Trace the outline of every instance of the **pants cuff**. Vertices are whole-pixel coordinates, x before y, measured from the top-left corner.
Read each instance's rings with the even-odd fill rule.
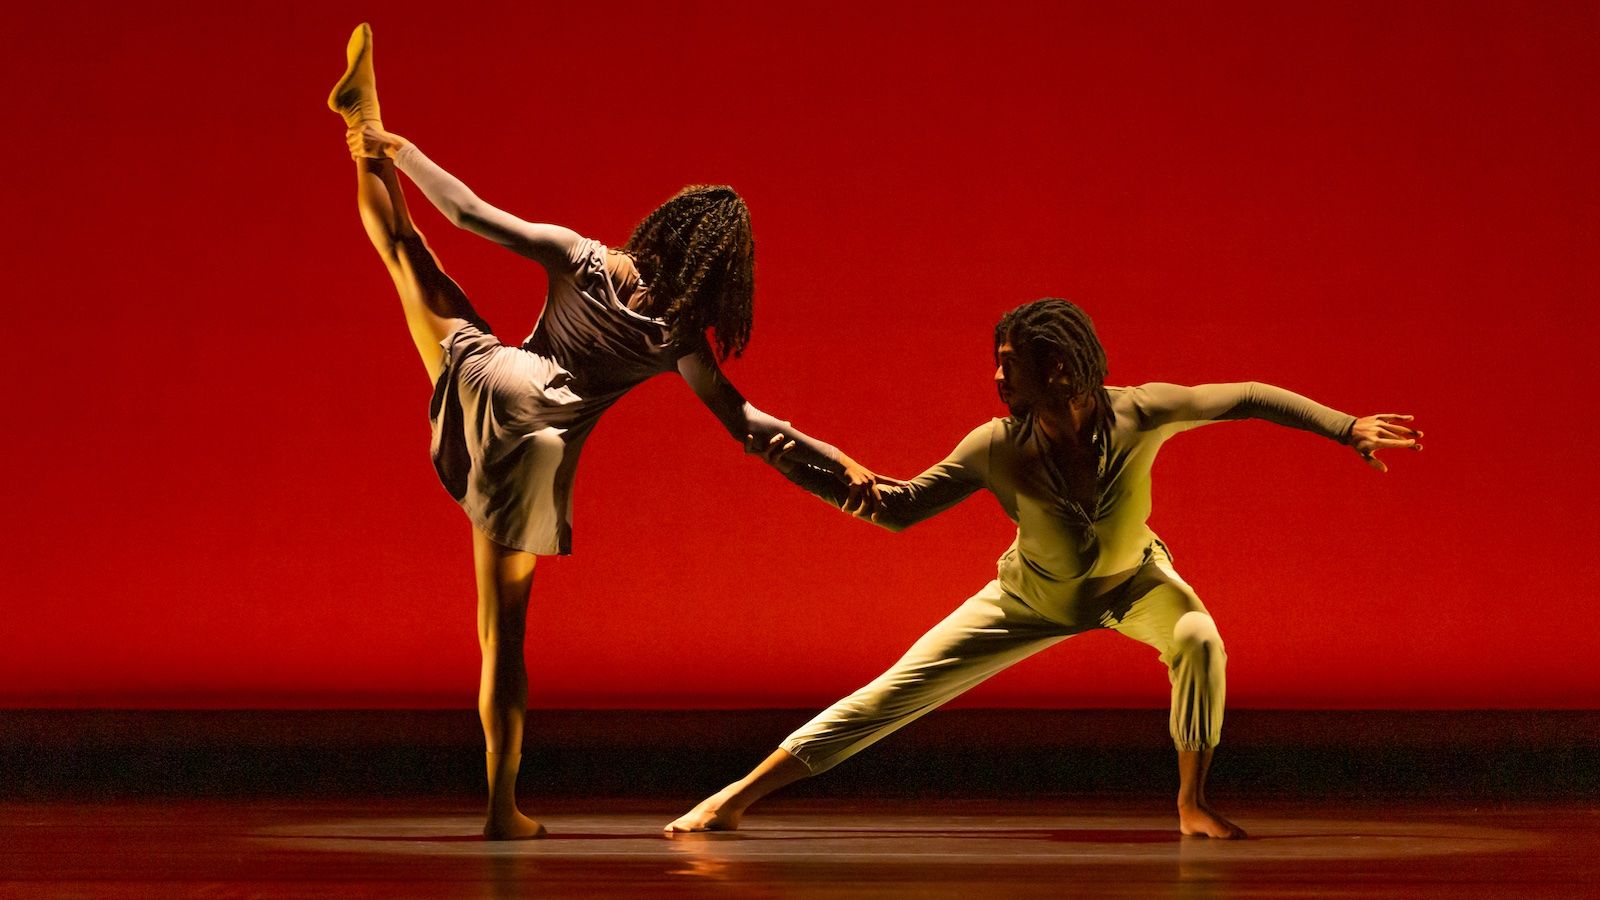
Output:
[[[785,739],[778,747],[788,753],[808,768],[811,775],[815,775],[831,767],[831,763],[824,761],[815,761],[802,745]]]

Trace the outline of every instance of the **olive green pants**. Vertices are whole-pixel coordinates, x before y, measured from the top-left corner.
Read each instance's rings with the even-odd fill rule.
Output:
[[[890,670],[820,714],[779,744],[816,774],[826,770],[1015,663],[1073,635],[1097,628],[1108,628],[1156,648],[1168,669],[1171,688],[1170,732],[1179,750],[1201,750],[1219,743],[1224,708],[1226,655],[1217,627],[1192,589],[1173,571],[1164,549],[1157,543],[1135,575],[1083,623],[1048,618],[993,580],[918,640]]]

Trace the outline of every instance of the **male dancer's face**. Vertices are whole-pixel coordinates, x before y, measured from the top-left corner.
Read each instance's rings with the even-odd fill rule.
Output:
[[[1014,418],[1025,416],[1045,395],[1046,382],[1036,362],[1010,344],[1008,340],[1002,342],[996,349],[997,368],[993,376],[999,396]]]

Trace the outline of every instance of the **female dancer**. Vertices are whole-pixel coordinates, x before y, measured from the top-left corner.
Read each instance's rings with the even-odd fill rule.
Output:
[[[383,130],[375,88],[370,27],[362,23],[348,42],[346,72],[331,92],[328,105],[345,118],[349,146],[357,166],[359,211],[367,233],[397,286],[411,334],[435,387],[430,408],[433,462],[441,480],[472,521],[482,663],[479,706],[486,741],[489,800],[484,835],[490,839],[533,838],[545,829],[517,809],[515,795],[528,687],[523,652],[526,613],[536,556],[571,552],[571,495],[578,452],[601,414],[630,389],[653,375],[675,369],[735,438],[760,447],[781,431],[795,441],[794,457],[838,477],[862,506],[873,503],[876,477],[831,446],[805,436],[751,406],[723,376],[716,361],[742,352],[751,330],[754,249],[747,209],[735,191],[723,186],[689,186],[647,216],[619,251],[559,226],[529,223],[485,203],[406,140]],[[550,278],[546,305],[533,332],[519,348],[502,345],[441,267],[408,215],[396,170],[404,172],[451,222],[543,264]]]

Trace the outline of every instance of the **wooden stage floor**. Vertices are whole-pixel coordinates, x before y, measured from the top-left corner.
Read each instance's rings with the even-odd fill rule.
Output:
[[[553,831],[547,840],[493,845],[476,838],[477,810],[455,799],[168,799],[0,801],[0,897],[180,898],[185,897],[560,897],[896,898],[1077,897],[1241,898],[1576,898],[1600,896],[1600,811],[1588,804],[1456,805],[1406,800],[1388,804],[1247,800],[1222,806],[1253,834],[1241,843],[1181,837],[1162,802],[1132,798],[1005,800],[778,799],[751,816],[738,834],[665,838],[657,829],[694,799],[525,802]]]

